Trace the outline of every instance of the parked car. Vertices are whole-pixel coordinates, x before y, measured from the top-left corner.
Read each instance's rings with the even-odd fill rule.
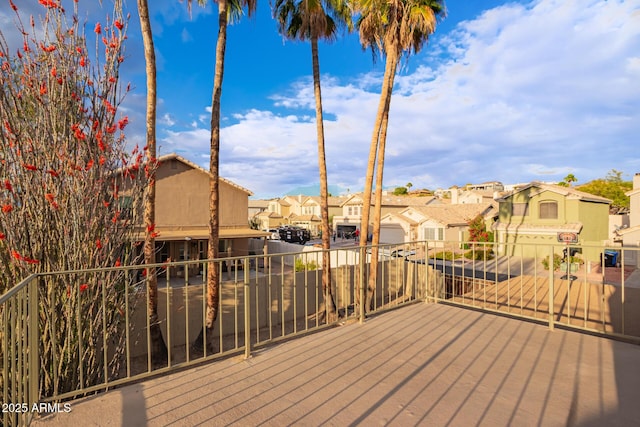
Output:
[[[291,243],[298,243],[303,245],[311,239],[310,231],[306,229],[299,227],[287,226],[285,227],[281,227],[278,229],[280,240]]]
[[[417,253],[413,250],[404,250],[400,249],[402,250],[395,250],[391,252],[390,256],[396,258],[405,258],[412,255],[414,255]]]
[[[280,240],[280,236],[279,231],[278,229],[269,229],[268,232],[271,233],[269,237],[268,235],[268,239],[273,240]]]

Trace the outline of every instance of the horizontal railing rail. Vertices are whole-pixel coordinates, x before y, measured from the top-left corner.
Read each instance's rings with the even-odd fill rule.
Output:
[[[350,321],[364,321],[365,316],[417,302],[444,303],[513,316],[547,324],[552,329],[559,326],[640,342],[640,282],[636,268],[640,255],[636,248],[500,243],[422,241],[362,248],[357,246],[328,250],[305,246],[301,252],[255,255],[207,260],[194,260],[33,274],[0,297],[0,383],[3,402],[13,402],[12,412],[3,412],[3,425],[26,425],[36,411],[56,408],[55,403],[233,354],[251,355],[253,349]],[[207,328],[208,274],[214,268],[219,278],[217,317],[212,328]],[[331,292],[323,287],[322,256],[330,257]],[[372,258],[377,255],[376,280],[370,283]],[[148,278],[157,277],[157,292],[147,286]]]

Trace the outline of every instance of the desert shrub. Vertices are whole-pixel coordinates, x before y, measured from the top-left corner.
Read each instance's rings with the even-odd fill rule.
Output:
[[[300,258],[296,258],[295,263],[295,270],[296,272],[317,270],[319,268],[318,267],[317,263],[313,260],[306,263],[301,259]]]
[[[563,259],[561,255],[557,254],[554,254],[553,259],[553,270],[556,271],[558,270]],[[549,255],[542,260],[542,263],[545,270],[549,270],[550,267],[549,262]]]
[[[436,259],[447,260],[453,260],[460,257],[459,255],[451,251],[440,251],[432,255],[432,258]]]
[[[479,261],[483,261],[490,260],[494,258],[494,254],[492,249],[487,247],[488,248],[483,248],[472,250],[465,252],[464,257],[468,259]]]

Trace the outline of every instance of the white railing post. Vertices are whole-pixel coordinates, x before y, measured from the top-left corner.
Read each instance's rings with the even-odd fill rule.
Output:
[[[548,301],[549,323],[549,330],[554,331],[554,249],[553,245],[550,246],[549,263],[549,281],[548,290],[549,294]]]
[[[250,292],[249,269],[249,258],[244,258],[244,306],[245,338],[245,359],[251,358],[251,337],[250,296]]]
[[[366,276],[364,273],[366,262],[365,263],[366,252],[365,247],[361,246],[359,253],[359,267],[360,265],[359,272],[360,293],[359,316],[359,322],[364,324],[365,316],[365,306],[366,300],[365,281]],[[372,252],[373,254],[373,247]]]

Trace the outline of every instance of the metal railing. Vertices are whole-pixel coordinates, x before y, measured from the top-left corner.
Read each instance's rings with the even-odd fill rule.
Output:
[[[341,248],[326,252],[331,260],[331,298],[336,310],[327,310],[327,296],[322,284],[322,251],[308,246],[303,252],[191,261],[38,274],[25,279],[0,298],[0,380],[2,403],[15,405],[2,412],[2,425],[26,425],[34,414],[61,409],[56,403],[236,353],[249,357],[256,348],[351,321],[364,321],[366,315],[417,302],[445,303],[523,318],[547,324],[551,328],[562,326],[640,342],[640,279],[627,260],[640,260],[638,249],[545,245],[525,245],[423,241],[399,245]],[[215,267],[220,278],[218,313],[213,329],[206,329],[207,273]],[[371,304],[364,313],[371,255],[377,252],[379,264]],[[156,316],[147,315],[154,295],[146,285],[146,275],[157,275]],[[615,260],[594,256],[607,250],[616,250]],[[153,332],[158,330],[167,349],[164,354]],[[563,257],[563,250],[575,257]]]
[[[173,371],[205,361],[236,354],[250,355],[254,349],[285,339],[323,329],[351,319],[364,319],[363,306],[355,307],[357,291],[364,289],[358,282],[367,278],[367,261],[370,257],[363,248],[354,247],[327,251],[332,261],[331,273],[333,310],[327,310],[321,268],[324,251],[309,247],[307,252],[248,256],[211,260],[200,260],[35,274],[15,286],[0,298],[0,376],[2,402],[21,405],[2,412],[2,425],[25,425],[36,414],[60,409],[57,403],[147,377]],[[417,279],[411,277],[410,288],[406,279],[409,271],[403,259],[390,258],[380,262],[375,299],[369,312],[380,311],[418,300]],[[213,329],[206,329],[207,304],[207,269],[216,268],[220,279],[218,313]],[[146,277],[151,274],[157,276],[156,317],[149,316],[147,310],[155,296],[146,285]],[[157,347],[153,329],[159,329],[166,348],[166,354]]]

